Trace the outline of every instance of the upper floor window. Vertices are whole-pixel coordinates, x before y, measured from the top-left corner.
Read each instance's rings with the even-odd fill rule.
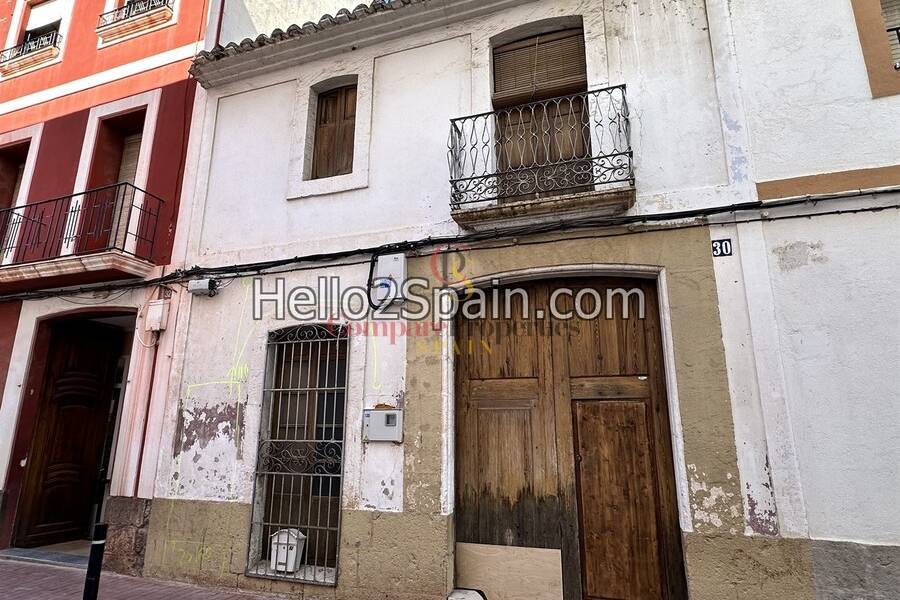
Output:
[[[584,36],[581,27],[557,32],[535,36],[494,48],[494,85],[493,102],[496,109],[532,101],[544,100],[559,96],[587,91],[586,62]]]
[[[881,0],[882,12],[885,22],[891,48],[891,54],[895,67],[900,67],[900,0]]]
[[[24,44],[35,43],[42,38],[46,38],[59,33],[62,20],[62,2],[59,0],[49,0],[32,6],[29,12],[22,41]]]
[[[349,174],[353,169],[353,162],[357,93],[357,85],[353,84],[318,94],[314,140],[314,148],[311,178],[317,179]]]
[[[63,12],[69,6],[62,0],[49,0],[36,4],[26,5],[18,10],[13,21],[20,20],[11,24],[9,41],[16,44],[0,52],[0,74],[7,77],[26,72],[51,63],[59,56],[62,37],[60,33],[63,22]]]
[[[131,38],[165,26],[174,23],[175,0],[118,0],[112,9],[101,14],[98,21],[97,31],[103,45]]]
[[[868,76],[872,96],[876,98],[900,94],[900,0],[850,0],[853,9],[862,52]]]

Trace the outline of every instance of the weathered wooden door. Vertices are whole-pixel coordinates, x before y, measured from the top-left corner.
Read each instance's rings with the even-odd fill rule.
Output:
[[[529,316],[522,318],[519,300],[512,302],[515,319],[459,320],[457,331],[459,358],[457,372],[457,541],[473,543],[561,549],[565,599],[679,600],[686,599],[655,282],[604,278],[535,283],[522,287],[529,295]],[[574,311],[574,294],[589,287],[602,299],[601,314],[594,318],[561,319],[550,315],[552,291],[563,287],[573,291],[555,298],[558,314]],[[595,295],[585,293],[580,304],[587,313],[595,310]],[[609,293],[620,289],[633,294]]]
[[[116,359],[121,351],[122,333],[115,328],[84,321],[70,321],[54,324],[52,333],[43,388],[34,392],[39,406],[34,437],[27,457],[25,481],[20,498],[14,546],[32,547],[79,539],[88,535],[91,510],[95,497],[114,381]]]

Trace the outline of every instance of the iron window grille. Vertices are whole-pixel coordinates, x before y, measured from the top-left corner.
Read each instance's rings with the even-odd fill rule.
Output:
[[[75,194],[0,210],[0,261],[3,265],[28,263],[56,258],[64,252],[73,255],[83,255],[114,250],[145,260],[152,260],[156,235],[164,203],[162,199],[129,183],[118,183]]]
[[[889,38],[895,69],[900,70],[900,25],[887,28],[887,33],[889,34]]]
[[[268,336],[266,373],[255,474],[247,575],[323,585],[336,585],[339,555],[347,377],[348,328],[339,326],[305,325],[273,331]],[[273,553],[273,536],[286,531],[302,535],[303,544],[297,543],[298,563],[296,568],[277,550]]]
[[[21,44],[4,50],[0,54],[0,63],[5,63],[50,47],[60,48],[62,37],[59,32],[54,30],[35,37],[28,39]]]
[[[174,0],[135,0],[126,3],[124,6],[102,14],[99,16],[98,29],[107,26],[165,7],[172,9],[174,4]]]
[[[448,154],[451,177],[451,208],[456,209],[473,207],[488,201],[506,201],[536,194],[590,191],[597,185],[634,181],[628,105],[624,85],[544,100],[452,120]]]

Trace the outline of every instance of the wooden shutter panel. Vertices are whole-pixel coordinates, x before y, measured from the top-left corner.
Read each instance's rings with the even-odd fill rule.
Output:
[[[313,179],[329,177],[352,173],[356,110],[357,86],[352,85],[321,94],[318,98],[312,174]]]
[[[525,102],[585,91],[587,84],[584,36],[582,29],[573,29],[545,35],[537,36],[502,46],[494,49],[494,103],[496,107],[508,106]]]
[[[900,33],[896,30],[900,25],[900,0],[881,0],[882,11],[888,32],[892,55],[892,59],[895,63],[900,61]]]

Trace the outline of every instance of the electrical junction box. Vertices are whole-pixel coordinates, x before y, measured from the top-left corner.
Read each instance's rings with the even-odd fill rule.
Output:
[[[144,329],[148,332],[157,332],[165,330],[167,326],[169,307],[169,300],[166,299],[152,300],[148,303],[144,321]]]
[[[406,278],[407,271],[406,256],[403,252],[394,254],[382,255],[377,257],[373,274],[372,289],[372,296],[375,303],[381,305],[391,302],[398,302],[403,300],[401,290]]]
[[[363,442],[392,442],[399,443],[403,441],[403,409],[364,409],[363,414]]]

